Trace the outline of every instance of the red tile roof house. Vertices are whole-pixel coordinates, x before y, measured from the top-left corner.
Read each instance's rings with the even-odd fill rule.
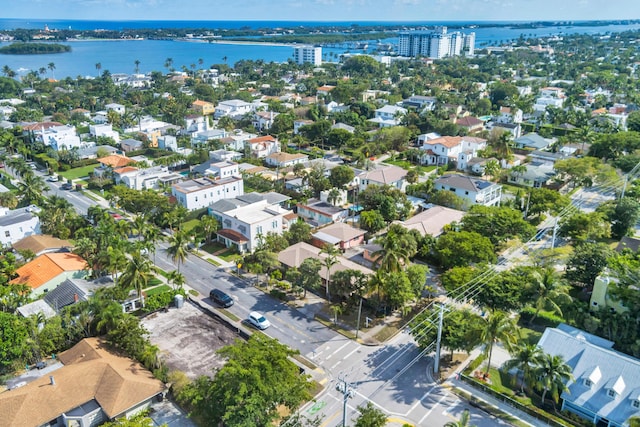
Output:
[[[32,296],[37,296],[43,293],[51,290],[69,278],[84,278],[89,274],[88,266],[85,260],[76,254],[70,253],[46,253],[25,264],[16,270],[17,277],[10,282],[13,284],[23,284],[32,289]]]
[[[343,251],[347,249],[360,246],[364,241],[365,231],[354,227],[345,223],[335,223],[318,230],[313,234],[311,243],[315,246],[321,248],[328,244],[336,246]]]
[[[466,129],[469,134],[477,133],[484,129],[484,122],[481,120],[471,116],[460,118],[454,120],[454,123],[461,128]]]

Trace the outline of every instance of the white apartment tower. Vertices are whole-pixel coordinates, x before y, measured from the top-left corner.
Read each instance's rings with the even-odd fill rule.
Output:
[[[459,32],[447,33],[447,27],[441,27],[437,31],[405,33],[399,35],[398,52],[399,56],[411,57],[424,56],[435,59],[440,59],[449,56],[457,56],[462,54],[469,55],[473,55],[475,40],[475,32],[468,35]]]
[[[321,65],[322,61],[322,48],[313,46],[298,46],[294,48],[293,59],[296,63],[301,65],[305,63],[310,63],[317,66]]]

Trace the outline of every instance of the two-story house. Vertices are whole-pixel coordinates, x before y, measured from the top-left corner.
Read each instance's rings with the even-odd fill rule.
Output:
[[[408,98],[402,101],[402,106],[406,108],[413,108],[420,112],[427,111],[432,111],[435,109],[437,102],[437,98],[432,96],[413,95]]]
[[[305,203],[301,202],[297,204],[297,214],[315,226],[320,226],[336,222],[344,221],[348,216],[349,210],[341,207],[338,207],[318,199],[310,199]]]
[[[306,164],[309,160],[308,155],[299,153],[294,154],[282,152],[276,152],[278,153],[273,153],[267,156],[265,159],[266,164],[273,167],[277,167],[281,168],[293,166],[296,164]]]
[[[11,284],[23,284],[29,287],[33,296],[38,296],[53,289],[67,279],[72,278],[85,278],[89,273],[87,262],[81,257],[75,254],[67,252],[60,253],[46,253],[37,257],[16,270],[17,277],[11,280]]]
[[[466,201],[471,205],[475,204],[487,206],[498,206],[501,199],[502,186],[488,181],[460,174],[448,174],[440,177],[435,180],[435,190],[451,191]]]
[[[219,200],[233,198],[243,194],[244,193],[243,180],[241,177],[231,177],[215,179],[204,177],[176,183],[172,187],[172,194],[180,204],[189,210],[194,210],[204,208]]]
[[[274,122],[274,119],[280,114],[272,111],[258,111],[254,113],[254,117],[252,123],[253,126],[259,131],[265,131],[271,128]]]
[[[540,89],[538,97],[535,102],[533,108],[534,112],[539,114],[545,112],[547,107],[551,106],[557,108],[562,108],[564,104],[566,97],[564,89],[556,87],[545,87]]]
[[[191,114],[184,117],[184,128],[182,132],[188,134],[193,134],[199,132],[203,132],[209,130],[209,122],[208,117],[200,115]]]
[[[250,157],[257,158],[264,158],[271,154],[275,153],[280,152],[280,145],[278,139],[270,135],[265,136],[249,139],[245,141],[245,150],[249,152]]]
[[[375,110],[375,114],[374,118],[368,120],[370,122],[378,124],[380,128],[387,127],[391,127],[399,125],[402,119],[407,112],[405,108],[393,105],[386,105],[382,107]]]
[[[377,165],[375,169],[362,171],[356,171],[355,177],[353,183],[358,186],[359,191],[363,191],[370,185],[384,186],[388,185],[403,191],[405,190],[407,184],[406,177],[408,172],[404,169],[394,165]]]
[[[215,107],[214,118],[217,119],[227,116],[233,118],[240,118],[244,115],[253,111],[255,106],[254,104],[243,101],[236,99],[230,100],[222,101]]]
[[[37,214],[40,210],[37,206],[32,205],[27,207],[10,210],[4,207],[0,207],[0,244],[5,247],[9,246],[14,243],[28,236],[35,235],[40,233],[40,221]]]
[[[300,119],[294,121],[293,126],[294,126],[293,131],[294,135],[298,135],[300,133],[300,129],[301,127],[310,125],[314,123],[314,121],[306,119]]]
[[[105,124],[100,124],[90,125],[89,128],[90,135],[94,137],[104,137],[111,138],[117,145],[120,141],[120,136],[118,132],[113,130],[112,125],[107,123],[103,123]]]
[[[69,125],[62,125],[60,126],[55,126],[43,129],[38,133],[36,134],[36,138],[46,146],[50,147],[56,151],[64,149],[69,150],[76,148],[80,148],[87,145],[91,145],[94,143],[88,144],[83,144],[78,135],[75,126]]]
[[[202,100],[197,100],[192,103],[191,108],[197,113],[203,116],[211,115],[215,113],[215,107],[213,103]]]
[[[183,176],[169,171],[166,166],[158,166],[142,169],[130,166],[114,169],[113,173],[115,183],[124,185],[129,188],[137,190],[154,189],[158,189],[162,186],[172,185],[182,180]]]
[[[124,105],[116,103],[110,103],[105,105],[106,110],[109,111],[114,111],[120,115],[124,115],[126,111],[126,109]]]
[[[454,161],[458,170],[466,170],[468,166],[469,161],[477,157],[477,152],[486,148],[487,144],[486,140],[482,138],[467,136],[461,137],[443,136],[432,139],[424,139],[420,148],[424,153],[421,159],[421,163],[429,165],[444,165]]]
[[[231,199],[221,200],[209,206],[208,210],[209,214],[217,219],[222,227],[217,233],[218,241],[229,247],[235,247],[240,253],[253,252],[258,246],[262,238],[269,233],[282,234],[286,216],[293,213],[281,206],[289,197],[273,192],[264,194],[250,193]]]
[[[522,123],[523,119],[523,113],[522,109],[503,106],[500,108],[499,113],[494,119],[495,122],[500,123]]]

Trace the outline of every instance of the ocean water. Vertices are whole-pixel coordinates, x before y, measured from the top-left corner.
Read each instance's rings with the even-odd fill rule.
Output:
[[[171,58],[175,69],[199,67],[199,59],[203,60],[203,66],[222,63],[224,59],[231,65],[242,59],[263,60],[267,62],[286,62],[292,55],[292,48],[285,46],[230,45],[225,44],[159,40],[126,41],[76,41],[67,43],[72,47],[72,52],[46,55],[0,55],[0,69],[6,65],[22,76],[31,70],[47,68],[46,76],[58,78],[98,75],[96,64],[100,62],[100,72],[108,70],[112,73],[134,73],[136,59],[140,62],[140,72],[167,71],[164,65],[167,58]],[[96,29],[171,28],[206,28],[213,29],[236,28],[273,28],[299,26],[317,26],[322,24],[350,26],[353,22],[333,22],[329,23],[315,22],[255,21],[97,21],[0,19],[0,30],[19,28],[43,28],[46,24],[49,28]],[[529,37],[575,34],[605,34],[640,29],[640,24],[577,26],[566,24],[531,29],[513,28],[509,26],[472,28],[473,22],[403,22],[408,28],[423,25],[435,25],[462,26],[461,31],[467,33],[472,31],[476,32],[476,48],[516,39],[522,35]],[[359,22],[360,25],[398,24],[390,22]],[[344,53],[345,49],[323,49],[323,53]],[[54,63],[55,70],[48,70],[49,63]],[[383,42],[394,42],[398,39],[390,39]]]

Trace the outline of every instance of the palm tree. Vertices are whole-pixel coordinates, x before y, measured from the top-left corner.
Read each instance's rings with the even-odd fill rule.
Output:
[[[99,62],[95,64],[95,67],[97,71],[97,75],[99,78],[100,74],[100,71],[102,67],[101,63]]]
[[[470,424],[470,411],[465,409],[463,412],[459,421],[451,421],[446,423],[444,427],[475,427],[475,425]]]
[[[417,244],[412,236],[402,231],[402,229],[392,225],[385,236],[377,239],[375,242],[381,245],[381,249],[373,253],[372,255],[380,269],[386,272],[398,272],[402,270],[404,266],[408,265],[411,257],[414,256],[417,250]]]
[[[206,215],[201,218],[200,223],[200,227],[202,231],[203,236],[205,239],[206,244],[211,243],[213,233],[217,232],[219,228],[219,224],[216,218]]]
[[[513,143],[512,134],[509,132],[502,132],[498,137],[493,140],[493,148],[498,156],[503,159],[508,160],[512,159],[512,151]]]
[[[100,334],[108,331],[112,329],[116,326],[118,322],[124,315],[122,307],[118,302],[112,301],[107,304],[107,305],[100,308],[97,312],[95,317],[96,323],[96,332]]]
[[[134,62],[135,66],[135,70],[134,68],[136,74],[140,73],[139,72],[139,68],[141,61],[137,59]]]
[[[484,173],[487,175],[491,176],[494,181],[499,174],[501,169],[500,165],[498,161],[494,159],[492,159],[487,161],[484,167]]]
[[[170,284],[171,283],[174,287],[174,289],[181,289],[186,282],[186,279],[184,275],[175,270],[172,270],[172,271],[168,273],[168,277],[167,278]]]
[[[514,368],[522,372],[521,391],[524,394],[525,384],[532,379],[532,372],[535,367],[538,366],[543,355],[541,348],[536,345],[525,342],[520,342],[514,349],[512,353],[512,358],[505,362],[504,369],[508,371]],[[517,372],[515,377],[517,380]]]
[[[49,190],[49,188],[45,182],[40,176],[36,176],[33,174],[25,174],[22,179],[22,182],[18,183],[18,189],[21,196],[21,205],[26,206],[33,204],[40,204],[43,200],[43,194]]]
[[[52,73],[52,77],[55,81],[55,76],[54,71],[56,67],[54,63],[53,62],[49,62],[51,63],[48,63],[47,67]]]
[[[169,246],[166,250],[168,257],[170,257],[173,262],[177,264],[177,271],[180,272],[180,265],[185,262],[189,252],[188,253],[189,236],[183,230],[177,230],[169,239]]]
[[[562,311],[558,303],[570,303],[572,299],[568,293],[568,288],[560,282],[554,269],[552,268],[546,268],[542,273],[536,272],[533,276],[536,281],[532,285],[534,291],[536,311],[528,323],[532,324],[539,314],[542,309],[549,309],[561,317],[563,316]]]
[[[169,72],[173,64],[173,59],[169,57],[169,58],[166,59],[164,65],[167,69]]]
[[[139,298],[142,298],[142,290],[146,288],[153,268],[149,259],[145,257],[139,252],[136,251],[131,254],[128,260],[127,266],[122,274],[120,285],[122,287],[126,287],[126,289],[133,288],[135,289]],[[143,306],[144,304],[144,300],[142,300]]]
[[[325,280],[326,288],[326,296],[328,300],[332,300],[331,299],[329,288],[330,281],[331,275],[331,269],[334,265],[338,263],[337,256],[340,252],[334,245],[329,244],[325,244],[319,253],[327,255],[321,260],[323,266],[327,269]]]
[[[337,188],[333,188],[329,191],[327,199],[329,203],[335,206],[336,202],[340,199],[340,192]]]
[[[511,348],[515,341],[516,336],[518,332],[517,326],[514,320],[508,316],[508,314],[502,311],[494,311],[484,318],[485,323],[481,331],[481,341],[485,344],[484,352],[487,356],[487,365],[485,373],[487,376],[490,370],[493,347],[496,342],[502,342],[508,351]]]
[[[561,393],[568,390],[566,385],[568,381],[572,380],[573,376],[571,366],[567,365],[561,355],[557,355],[545,354],[541,359],[539,364],[535,369],[534,374],[538,381],[537,385],[543,392],[541,399],[544,405],[547,392],[550,392],[553,399],[557,403]]]

